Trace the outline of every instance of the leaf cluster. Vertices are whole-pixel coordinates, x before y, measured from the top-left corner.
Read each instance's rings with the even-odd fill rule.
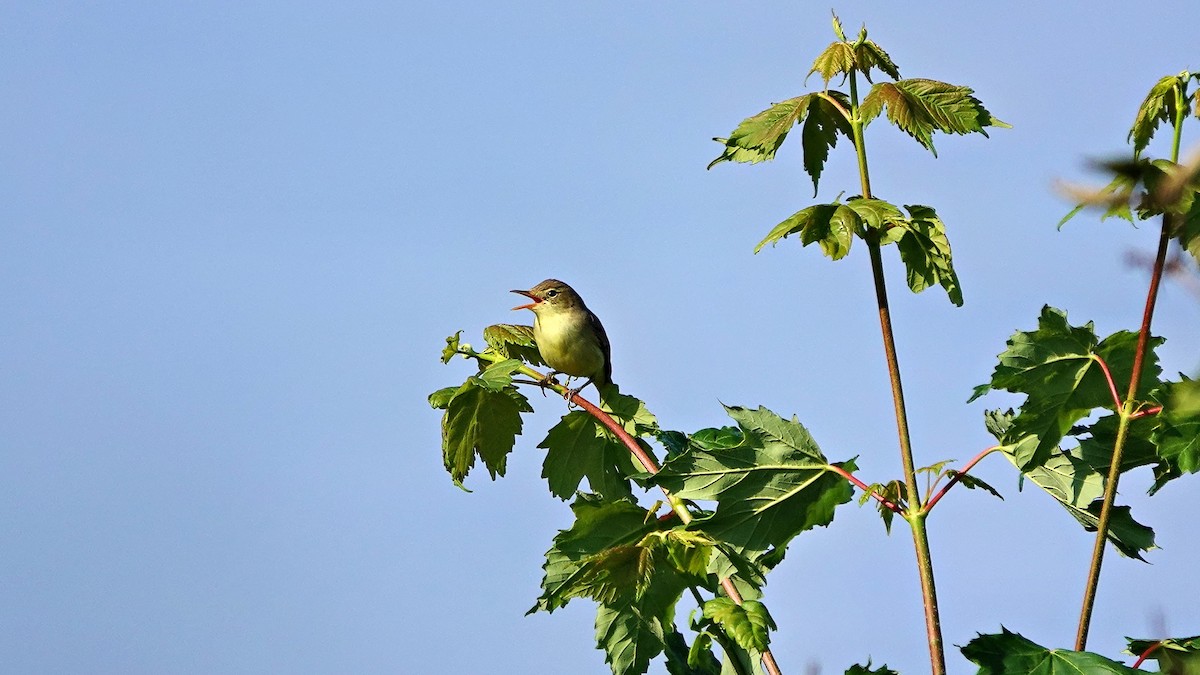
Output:
[[[896,244],[906,268],[909,288],[915,293],[939,284],[946,291],[952,303],[960,307],[963,303],[961,287],[952,263],[952,256],[944,224],[932,207],[920,205],[905,205],[904,212],[898,207],[881,199],[854,197],[843,203],[818,204],[804,208],[775,226],[755,248],[755,254],[769,244],[773,246],[788,236],[798,235],[803,247],[816,242],[825,255],[835,261],[847,255],[855,237],[865,240],[869,237],[883,245]]]
[[[1095,531],[1108,470],[1112,461],[1121,415],[1129,415],[1120,472],[1152,466],[1156,478],[1152,494],[1175,477],[1200,470],[1200,412],[1180,405],[1192,384],[1185,378],[1178,382],[1163,381],[1155,350],[1164,340],[1151,337],[1143,361],[1134,400],[1122,401],[1116,386],[1132,381],[1138,335],[1124,330],[1100,339],[1092,323],[1073,327],[1062,310],[1044,307],[1035,331],[1017,331],[1008,341],[989,382],[978,387],[972,400],[994,389],[1026,395],[1018,411],[986,413],[988,428],[1001,444],[1001,450],[1021,472],[1023,476],[1046,491],[1089,531]],[[1136,558],[1154,547],[1154,531],[1133,519],[1127,506],[1114,508],[1108,539],[1122,554]]]

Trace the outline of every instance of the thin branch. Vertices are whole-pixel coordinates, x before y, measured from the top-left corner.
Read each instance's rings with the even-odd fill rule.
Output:
[[[1096,362],[1100,367],[1107,381],[1116,409],[1120,409],[1123,404],[1110,370],[1104,360],[1093,353],[1090,358]]]
[[[1139,669],[1140,665],[1154,652],[1164,645],[1164,641],[1160,641],[1153,644],[1141,654],[1140,654],[1138,659],[1132,664],[1131,669]]]
[[[933,508],[935,504],[979,462],[984,458],[993,452],[999,450],[1000,446],[996,445],[984,450],[971,460],[960,470],[956,472],[942,489],[927,502],[923,505],[922,509],[927,513]]]
[[[1162,406],[1155,406],[1137,412],[1131,415],[1131,419],[1138,419],[1138,418],[1156,415],[1162,412],[1163,408]]]
[[[867,494],[874,498],[885,507],[899,515],[904,516],[904,509],[900,506],[892,502],[881,495],[851,473],[840,466],[833,465],[829,465],[829,470],[839,474]]]

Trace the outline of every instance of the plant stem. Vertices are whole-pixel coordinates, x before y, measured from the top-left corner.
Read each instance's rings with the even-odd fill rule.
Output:
[[[1120,417],[1110,465],[1103,494],[1095,541],[1082,604],[1075,646],[1075,651],[1083,651],[1086,647],[1110,525],[1112,511],[1120,477],[1121,462],[1128,434],[1129,425],[1135,415],[1136,397],[1150,337],[1150,328],[1170,238],[1170,216],[1164,215],[1157,254],[1151,276],[1141,327],[1139,331],[1130,383],[1125,400],[1119,411]]]
[[[611,415],[576,393],[569,399],[582,408],[612,432],[627,448],[648,473],[654,474],[660,472],[660,467],[656,460],[645,451],[636,440]],[[673,510],[685,525],[691,522],[693,518],[683,501],[660,486]],[[738,605],[743,605],[743,600],[732,579],[727,577],[720,580],[722,588],[730,599]],[[761,655],[763,665],[768,675],[783,675],[771,651],[767,648]],[[522,366],[519,370],[524,373],[541,381],[541,375],[526,366]],[[566,388],[558,386],[556,390],[561,389],[565,392]]]
[[[1165,267],[1167,252],[1173,230],[1173,218],[1169,211],[1163,214],[1161,230],[1136,347],[1132,372],[1125,400],[1119,411],[1120,418],[1111,461],[1103,494],[1092,557],[1085,588],[1075,645],[1076,651],[1083,651],[1086,647],[1110,525],[1111,515],[1119,482],[1122,457],[1130,423],[1138,413],[1136,399],[1150,338],[1150,329],[1160,284]],[[1178,164],[1183,120],[1184,91],[1180,85],[1174,88],[1176,116],[1173,122],[1173,136],[1170,160]]]
[[[999,450],[1000,446],[993,446],[984,450],[971,460],[959,471],[953,476],[941,490],[924,504],[923,509],[927,514],[934,506],[956,483],[960,481],[962,476],[966,474],[979,462],[984,458],[993,452]]]
[[[936,675],[943,675],[946,671],[944,650],[931,556],[925,522],[926,514],[920,500],[899,366],[888,302],[878,232],[870,229],[864,238],[868,247],[886,359],[893,397],[895,415],[906,488],[908,512],[905,517],[912,530],[924,603],[925,619],[932,671]],[[851,96],[851,125],[858,163],[863,198],[872,198],[859,101],[856,72],[849,73]]]

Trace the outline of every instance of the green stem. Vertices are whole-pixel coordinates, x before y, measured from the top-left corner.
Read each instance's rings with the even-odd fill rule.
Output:
[[[926,514],[921,503],[912,450],[902,384],[888,302],[878,232],[871,230],[864,236],[869,252],[886,359],[891,387],[907,496],[907,510],[906,519],[912,529],[924,604],[925,619],[933,675],[943,675],[946,671],[944,649],[931,556],[925,522]],[[849,76],[851,95],[851,127],[857,156],[863,199],[872,197],[858,93],[856,73],[852,71]]]

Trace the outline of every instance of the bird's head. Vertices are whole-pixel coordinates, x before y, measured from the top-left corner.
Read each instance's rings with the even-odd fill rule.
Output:
[[[563,282],[555,279],[548,279],[527,290],[516,290],[510,291],[530,298],[533,302],[518,306],[513,308],[514,310],[529,309],[537,313],[548,310],[554,311],[569,309],[579,306],[583,306],[583,301],[579,296],[570,286]]]

